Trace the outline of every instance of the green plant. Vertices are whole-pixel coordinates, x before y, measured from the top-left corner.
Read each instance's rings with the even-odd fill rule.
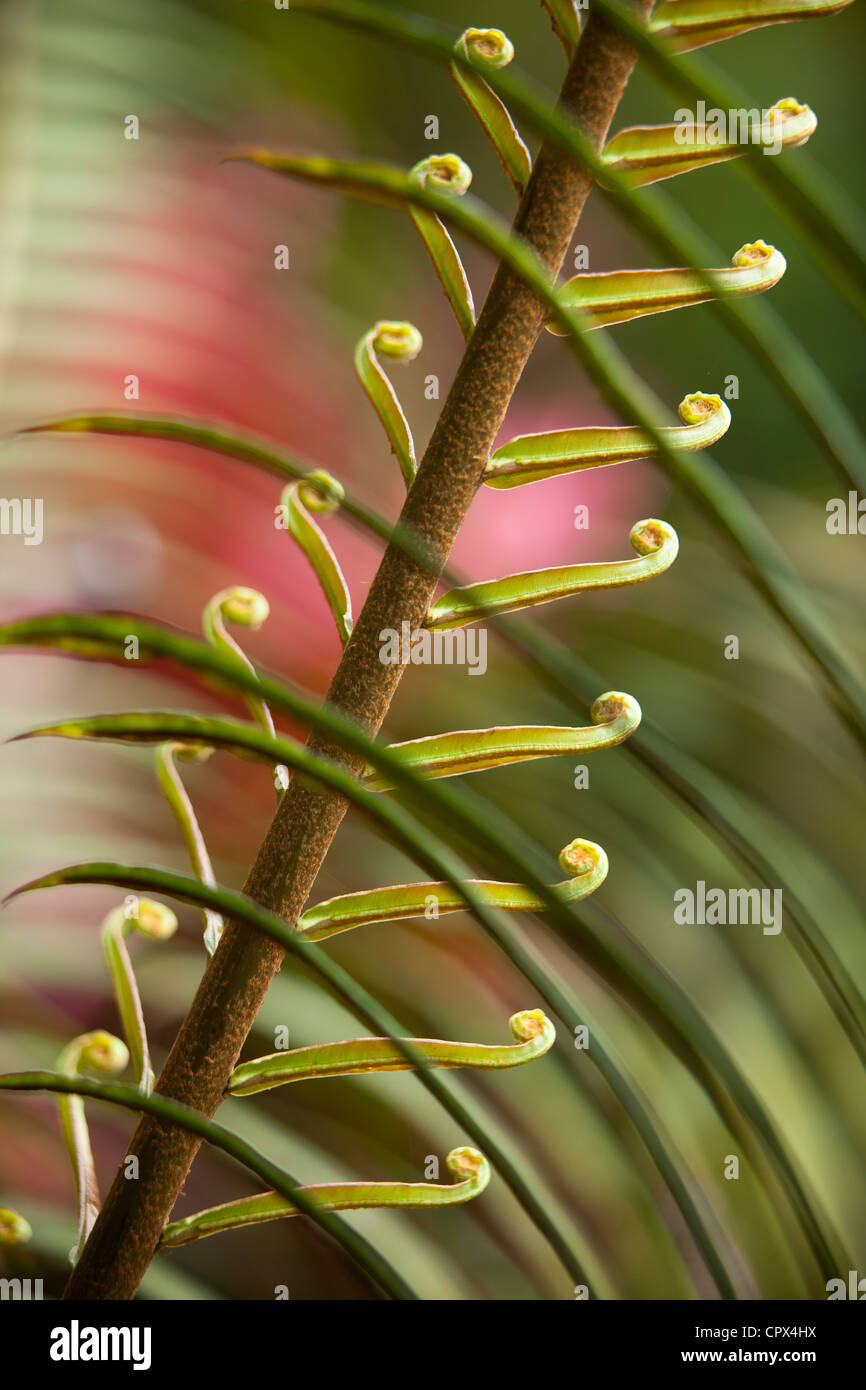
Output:
[[[566,906],[596,889],[607,871],[604,850],[578,839],[563,852],[570,883],[551,887],[538,858],[495,823],[485,826],[471,799],[428,782],[517,760],[614,744],[635,731],[641,714],[633,698],[612,691],[595,700],[591,729],[535,726],[465,730],[383,748],[373,742],[400,678],[400,665],[381,662],[380,633],[406,624],[424,634],[447,631],[589,589],[631,584],[659,573],[674,561],[678,539],[669,524],[653,518],[637,522],[630,533],[638,559],[512,575],[433,594],[459,526],[477,486],[515,487],[566,472],[652,456],[691,489],[749,564],[755,581],[820,668],[840,710],[862,736],[864,703],[856,680],[749,506],[722,474],[684,452],[707,447],[725,432],[731,415],[721,397],[696,391],[680,407],[682,426],[658,425],[659,406],[611,347],[586,336],[589,330],[663,310],[770,289],[785,269],[781,253],[757,240],[736,253],[732,270],[679,269],[579,276],[557,291],[552,285],[595,175],[633,207],[632,186],[742,153],[740,146],[698,142],[684,162],[672,126],[623,132],[604,142],[636,54],[631,41],[595,13],[577,44],[578,13],[566,4],[548,6],[571,58],[561,113],[547,116],[546,140],[529,179],[523,140],[496,89],[511,49],[501,31],[470,30],[445,54],[522,200],[513,233],[468,195],[468,167],[455,155],[433,156],[406,173],[370,164],[252,150],[234,158],[408,209],[425,243],[469,346],[421,467],[405,414],[379,359],[409,358],[421,349],[420,334],[409,323],[379,322],[358,343],[355,364],[411,491],[373,587],[356,621],[336,556],[313,517],[346,505],[341,486],[327,474],[191,423],[123,417],[75,417],[38,428],[174,435],[236,455],[291,480],[279,500],[287,530],[311,560],[345,648],[324,712],[312,708],[287,684],[259,676],[224,624],[263,622],[268,604],[256,591],[225,590],[208,603],[203,623],[210,650],[137,619],[65,615],[8,625],[0,634],[4,645],[52,645],[115,661],[130,634],[145,653],[162,651],[244,693],[254,725],[160,711],[66,721],[31,733],[157,742],[160,780],[184,834],[197,880],[115,865],[83,865],[42,878],[30,888],[65,882],[105,882],[177,894],[203,907],[211,964],[130,1151],[150,1161],[139,1185],[116,1183],[70,1282],[69,1297],[130,1296],[154,1250],[237,1224],[358,1205],[448,1202],[476,1196],[486,1181],[485,1160],[473,1149],[454,1160],[466,1183],[419,1192],[399,1184],[292,1187],[165,1225],[172,1202],[223,1092],[241,1093],[236,1078],[292,1069],[291,1055],[233,1066],[283,949],[309,949],[307,943],[363,923],[469,906],[546,1000],[570,1024],[582,1017],[574,999],[530,959],[494,909],[548,911],[555,929],[573,943],[575,919]],[[771,1175],[772,1198],[784,1216],[790,1208],[823,1276],[839,1268],[840,1248],[755,1096],[670,982],[636,948],[581,923],[580,952],[653,1023]],[[217,887],[200,831],[173,761],[174,754],[213,748],[253,754],[274,765],[280,807],[242,898]],[[493,442],[525,361],[544,325],[563,335],[632,425],[517,437],[494,452]],[[369,1048],[391,1068],[412,1066],[467,1127],[579,1281],[585,1276],[579,1255],[557,1236],[551,1212],[470,1112],[459,1112],[428,1071],[440,1065],[484,1066],[482,1045],[402,1038],[398,1028],[333,969],[326,976],[385,1037],[328,1045],[351,1070],[376,1070]],[[308,893],[350,799],[378,818],[438,880],[352,894],[305,908]],[[721,1293],[733,1293],[731,1273],[645,1100],[599,1046],[593,1058],[635,1121]],[[503,263],[477,324],[468,280],[447,228],[449,222],[496,252]],[[767,133],[797,145],[814,129],[814,114],[790,100],[777,104]],[[127,1037],[139,1040],[137,1078],[146,1092],[146,1041],[138,1028],[128,956],[116,980]],[[448,819],[492,872],[519,872],[520,879],[475,880],[446,845]],[[316,732],[307,750],[275,734],[271,708],[301,713]],[[716,12],[711,37],[702,23],[700,43],[729,37],[761,19],[732,7]],[[396,786],[415,796],[419,819],[377,804],[377,794]],[[862,1034],[861,1004],[830,962],[825,986],[853,1006],[855,1032]],[[205,1121],[189,1134],[164,1122],[176,1118],[162,1099],[192,1107]],[[358,5],[349,18],[399,32],[376,7]],[[340,1238],[392,1292],[397,1285],[344,1232]],[[343,4],[298,4],[297,8],[346,15]],[[90,1084],[80,1094],[120,1098],[122,1091]],[[116,1233],[133,1215],[136,1228],[120,1247]],[[232,1014],[214,1027],[220,1001],[232,1000]],[[649,31],[666,34],[670,16],[657,16]],[[292,946],[278,930],[282,918],[295,929]]]

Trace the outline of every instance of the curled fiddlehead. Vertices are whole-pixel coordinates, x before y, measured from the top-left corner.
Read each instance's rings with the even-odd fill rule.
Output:
[[[226,624],[230,623],[248,628],[254,631],[259,629],[267,619],[270,610],[267,598],[256,590],[243,586],[233,586],[220,591],[209,600],[203,612],[202,625],[205,637],[215,649],[254,675],[256,669],[243,650],[227,630]],[[247,703],[257,723],[271,733],[275,731],[267,705],[249,696]]]
[[[466,910],[466,898],[448,882],[420,882],[364,891],[331,898],[305,910],[297,920],[297,931],[308,940],[318,941],[365,924],[423,917],[435,920],[441,915]],[[560,867],[570,876],[568,880],[555,886],[554,890],[564,903],[580,900],[595,891],[607,876],[608,858],[601,846],[587,840],[574,839],[559,856]],[[471,880],[475,896],[491,907],[518,912],[541,912],[547,904],[525,886],[518,883]]]
[[[70,1262],[76,1262],[99,1213],[100,1200],[83,1099],[74,1095],[62,1095],[58,1104],[64,1136],[72,1167],[78,1208],[76,1243],[70,1252]],[[98,1030],[76,1037],[64,1048],[57,1059],[58,1070],[70,1076],[81,1074],[118,1075],[129,1063],[129,1052],[122,1040],[107,1032]]]
[[[787,268],[783,254],[762,240],[746,244],[734,254],[731,266],[700,273],[688,268],[631,270],[579,274],[566,282],[561,291],[562,301],[569,309],[580,310],[582,327],[589,329],[622,323],[639,317],[704,303],[718,297],[742,297],[764,292],[778,283]],[[566,336],[563,327],[552,318],[546,325],[548,331],[558,336]],[[712,287],[705,284],[708,276]]]
[[[624,740],[638,727],[641,717],[640,705],[631,696],[618,692],[607,692],[596,699],[591,708],[592,727],[582,728],[547,726],[511,726],[449,732],[389,745],[389,751],[397,755],[414,771],[428,778],[446,777],[491,769],[517,762],[566,753],[577,754],[614,746]],[[388,778],[369,769],[365,783],[371,790],[390,790],[394,785]]]
[[[753,143],[778,151],[798,147],[807,141],[817,127],[817,117],[810,107],[792,98],[783,98],[768,110],[762,120],[741,130],[738,121],[735,129],[729,129],[730,119],[725,113],[726,128],[694,122],[630,127],[617,133],[606,145],[602,156],[604,164],[628,179],[635,186],[657,182],[691,170],[744,156],[746,144]]]
[[[228,1094],[246,1096],[296,1081],[412,1069],[414,1064],[388,1038],[363,1038],[310,1046],[272,1054],[236,1066],[227,1086]],[[508,1020],[515,1044],[502,1046],[418,1038],[407,1040],[426,1067],[444,1068],[500,1069],[522,1065],[546,1053],[556,1040],[555,1028],[541,1010],[527,1010],[514,1015]]]
[[[508,488],[557,476],[563,473],[633,460],[658,454],[658,446],[646,431],[638,427],[582,427],[516,437],[492,454],[484,471],[483,482],[491,487]],[[702,449],[715,443],[729,428],[731,417],[728,407],[719,395],[697,392],[684,397],[678,408],[682,426],[665,428],[661,431],[672,448],[684,450]]]
[[[423,344],[422,334],[409,322],[379,321],[359,341],[355,350],[355,365],[358,377],[382,422],[394,453],[398,460],[407,487],[411,486],[417,467],[413,437],[409,426],[391,382],[380,365],[380,356],[392,361],[407,363],[416,358]]]
[[[465,1202],[480,1194],[488,1184],[490,1174],[487,1160],[475,1149],[464,1147],[450,1151],[445,1161],[456,1181],[452,1184],[381,1182],[326,1183],[307,1186],[300,1189],[308,1199],[327,1212],[370,1208],[403,1208],[447,1206]],[[267,1192],[206,1210],[169,1224],[163,1230],[159,1246],[166,1248],[182,1245],[224,1231],[297,1215],[299,1209],[275,1192]]]
[[[346,581],[333,549],[311,514],[331,515],[340,507],[344,493],[342,485],[324,470],[317,469],[310,474],[308,479],[288,485],[282,493],[280,505],[285,527],[309,560],[333,615],[341,643],[345,646],[351,634],[353,624],[351,599]]]
[[[475,309],[471,288],[461,259],[448,230],[435,212],[410,205],[409,213],[421,236],[465,340],[471,337],[475,324]],[[455,153],[428,156],[416,164],[410,172],[410,179],[440,194],[450,197],[461,197],[471,185],[472,172],[468,165]]]
[[[514,55],[514,46],[502,30],[468,28],[455,44],[455,52],[481,71],[477,73],[457,63],[451,63],[451,75],[471,109],[480,122],[518,195],[522,195],[529,180],[532,167],[531,156],[506,106],[480,75],[486,69],[498,69],[510,63]]]
[[[449,590],[435,601],[428,612],[424,625],[431,629],[448,629],[583,592],[627,585],[641,582],[665,571],[677,556],[679,545],[676,531],[664,521],[650,518],[637,522],[631,530],[629,538],[638,558],[616,562],[586,563],[521,572],[495,580],[483,581]]]
[[[178,923],[174,912],[164,904],[145,898],[130,898],[124,906],[116,908],[105,918],[102,931],[103,948],[136,1080],[143,1091],[148,1094],[152,1091],[155,1078],[151,1062],[140,996],[126,943],[127,938],[136,930],[153,940],[167,940],[175,933]]]
[[[246,586],[232,586],[217,593],[206,605],[202,617],[203,634],[214,648],[250,674],[255,675],[255,667],[243,650],[227,630],[226,624],[231,623],[255,631],[261,627],[269,615],[270,610],[267,598],[259,592]],[[275,728],[268,705],[255,695],[245,694],[244,699],[255,721],[273,737]],[[279,799],[288,784],[288,772],[284,766],[275,768],[274,781]]]
[[[664,0],[656,9],[649,25],[649,33],[668,40],[674,52],[683,53],[768,25],[831,15],[847,7],[851,0]]]
[[[174,760],[179,757],[188,760],[200,761],[210,756],[214,749],[201,745],[187,744],[177,741],[166,741],[157,748],[155,755],[155,768],[158,782],[181,831],[193,869],[202,881],[212,887],[217,884],[208,850],[192,803]],[[202,911],[205,929],[203,939],[208,954],[213,955],[222,933],[224,925],[221,915],[206,906]]]

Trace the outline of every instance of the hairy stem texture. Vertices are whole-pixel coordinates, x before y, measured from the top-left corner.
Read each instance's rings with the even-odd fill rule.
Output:
[[[474,495],[511,398],[547,315],[543,305],[509,268],[500,265],[400,517],[420,536],[430,552],[423,566],[392,544],[386,551],[326,697],[373,735],[380,729],[402,674],[401,665],[381,663],[379,635],[383,628],[422,627],[439,577]],[[229,922],[179,1031],[155,1089],[212,1117],[284,952],[277,944],[243,925]],[[156,1249],[161,1233],[186,1178],[200,1141],[192,1134],[147,1115],[140,1122],[127,1151],[139,1157],[139,1180],[129,1181],[119,1172],[63,1295],[70,1300],[132,1299]],[[348,806],[338,794],[312,790],[295,781],[284,796],[245,884],[246,893],[293,924],[298,919]],[[546,143],[540,150],[515,221],[515,231],[527,239],[555,274],[559,271],[592,184],[591,177],[564,152]],[[566,76],[560,100],[600,151],[637,56],[631,45],[594,14],[589,19]],[[315,736],[310,743],[360,775],[363,763]],[[648,0],[637,0],[640,14],[648,14]]]

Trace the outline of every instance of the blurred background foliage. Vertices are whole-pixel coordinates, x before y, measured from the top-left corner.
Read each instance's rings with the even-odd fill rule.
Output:
[[[461,339],[408,218],[218,162],[239,142],[383,158],[407,167],[431,151],[457,151],[473,166],[476,192],[511,218],[513,192],[445,71],[406,50],[263,4],[144,0],[6,0],[0,19],[0,144],[4,208],[0,278],[4,431],[60,413],[131,408],[228,422],[306,454],[391,518],[399,511],[402,480],[352,372],[352,346],[377,318],[411,319],[425,334],[422,356],[393,376],[421,446],[437,416],[423,384],[435,372],[444,395],[461,353]],[[864,796],[859,754],[803,659],[706,521],[649,461],[477,497],[453,559],[473,579],[556,563],[628,557],[628,530],[640,516],[661,515],[678,529],[682,550],[671,572],[649,584],[544,607],[531,619],[601,674],[599,688],[631,692],[657,727],[713,778],[720,806],[801,898],[861,988],[866,988],[862,903]],[[695,1001],[760,1096],[819,1204],[866,1272],[866,1109],[858,1059],[785,931],[673,925],[676,887],[755,885],[626,746],[589,757],[590,788],[574,789],[574,759],[544,760],[475,777],[471,786],[553,852],[577,834],[604,844],[612,870],[598,897]],[[133,610],[196,632],[208,597],[236,582],[265,591],[273,612],[246,649],[313,692],[323,693],[340,652],[331,620],[302,555],[272,523],[280,486],[244,466],[171,444],[34,435],[2,444],[3,494],[44,498],[44,544],[0,540],[3,619],[60,608]],[[555,1205],[603,1298],[674,1299],[714,1296],[706,1271],[642,1144],[584,1053],[561,1027],[556,1052],[522,1071],[457,1080]],[[740,378],[731,431],[713,451],[772,529],[862,670],[863,537],[827,535],[824,505],[845,489],[787,402],[708,308],[607,330],[666,402]],[[813,1266],[768,1203],[763,1178],[743,1158],[739,1182],[722,1178],[734,1141],[693,1081],[641,1021],[547,931],[542,919],[522,919],[520,931],[595,1020],[670,1134],[744,1298],[822,1298]],[[186,868],[183,848],[144,751],[46,741],[4,749],[1,848],[3,889],[65,862],[114,858]],[[410,1074],[312,1082],[225,1106],[218,1117],[308,1182],[345,1177],[420,1180],[427,1154],[442,1157],[464,1137]],[[0,1070],[49,1066],[72,1034],[118,1025],[97,932],[117,893],[77,887],[15,903],[0,921]],[[505,1042],[508,1014],[540,1001],[467,916],[360,929],[327,948],[417,1035]],[[452,1211],[358,1214],[353,1219],[427,1299],[568,1299],[574,1294],[558,1261],[496,1178],[482,1199]],[[808,148],[782,157],[817,163],[849,198],[861,180],[863,10],[854,6],[835,19],[769,28],[703,51],[762,108],[790,94],[815,108],[820,125]],[[855,319],[757,188],[729,163],[664,186],[726,254],[759,236],[783,249],[789,269],[770,301],[856,414],[862,414],[863,345]],[[148,1297],[268,1299],[280,1283],[296,1298],[370,1298],[367,1281],[305,1221],[230,1234],[156,1260],[143,1289]],[[386,728],[393,739],[489,723],[588,723],[588,704],[555,689],[491,627],[487,676],[436,667],[408,668]],[[2,660],[2,735],[58,717],[153,706],[217,711],[226,701],[173,670],[119,668],[18,653]],[[42,1097],[0,1103],[0,1201],[22,1210],[36,1231],[22,1262],[58,1293],[75,1231],[71,1182],[54,1103]],[[268,770],[219,755],[184,772],[222,882],[240,886],[274,809]],[[544,335],[512,405],[505,434],[613,420],[559,339]],[[184,909],[176,939],[133,947],[157,1069],[204,967],[199,917]],[[289,1026],[292,1046],[356,1035],[357,1023],[294,964],[275,981],[246,1054],[272,1050],[274,1027]],[[463,1],[429,0],[426,12],[454,26],[499,25],[516,43],[516,65],[556,91],[565,59],[539,6],[500,0],[473,13]],[[403,855],[350,813],[317,884],[315,898],[418,876]],[[595,194],[578,231],[593,270],[663,264]],[[229,1161],[203,1149],[175,1215],[255,1189]],[[380,547],[338,517],[327,524],[360,608]],[[631,82],[616,125],[670,120],[678,102],[642,68]],[[101,1182],[107,1188],[131,1127],[127,1114],[88,1105]],[[480,304],[493,267],[470,246],[464,256]],[[273,268],[278,243],[290,246],[291,270]],[[740,661],[723,659],[726,635],[739,636]],[[140,140],[123,139],[126,115],[140,117]],[[424,141],[426,115],[439,116],[439,142]],[[127,375],[139,376],[140,401],[123,399]],[[573,526],[578,503],[590,507],[588,531]]]

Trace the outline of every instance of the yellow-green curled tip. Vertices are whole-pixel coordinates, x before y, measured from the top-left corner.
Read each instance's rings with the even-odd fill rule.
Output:
[[[472,181],[472,170],[458,155],[450,153],[439,155],[432,155],[418,162],[411,170],[411,176],[419,180],[424,186],[428,186],[435,192],[447,195],[459,196],[467,191]]]
[[[0,1208],[0,1247],[12,1247],[26,1244],[32,1237],[33,1232],[30,1223],[17,1212],[10,1208]]]
[[[594,842],[578,838],[568,844],[560,853],[558,862],[563,871],[571,877],[576,878],[592,873],[599,875],[599,882],[606,876],[608,867],[608,858],[602,847]]]
[[[454,1177],[463,1181],[475,1179],[479,1182],[479,1190],[486,1185],[489,1179],[489,1166],[486,1159],[478,1150],[466,1146],[454,1149],[446,1156],[446,1165]]]
[[[268,617],[270,610],[267,598],[261,593],[251,588],[240,586],[236,586],[225,590],[215,596],[211,603],[218,608],[226,621],[256,630],[261,627]]]
[[[759,264],[781,254],[776,248],[760,239],[750,243],[745,244],[732,256],[732,264],[736,266],[743,266]]]
[[[633,549],[641,556],[647,556],[657,552],[666,544],[673,543],[678,548],[678,537],[673,528],[667,523],[655,518],[646,518],[635,523],[630,532],[629,539]]]
[[[783,138],[786,148],[794,148],[807,141],[817,128],[818,120],[816,113],[806,103],[800,103],[796,98],[786,97],[775,103],[769,112],[769,123],[774,130],[779,124],[795,126],[794,132]]]
[[[281,501],[285,505],[292,490],[296,488],[301,501],[307,510],[327,514],[337,511],[345,498],[344,486],[324,469],[314,469],[300,482],[289,484],[284,490]],[[396,326],[388,324],[388,329]],[[400,325],[405,328],[412,325]],[[420,350],[421,342],[416,350]]]
[[[554,1026],[544,1013],[540,1009],[520,1011],[509,1018],[509,1026],[513,1036],[517,1042],[527,1043],[538,1037],[548,1037],[551,1044],[555,1039],[555,1031]]]
[[[590,716],[594,724],[606,724],[621,719],[628,724],[630,729],[636,728],[641,719],[640,705],[634,697],[622,692],[611,691],[603,694],[596,698],[591,707]]]
[[[416,359],[423,346],[423,338],[419,330],[409,322],[401,321],[378,321],[372,331],[372,344],[376,353],[392,360],[408,362]]]
[[[494,28],[490,29],[467,28],[455,46],[462,48],[482,65],[492,68],[500,68],[509,64],[514,58],[514,46],[502,30]]]
[[[710,394],[699,391],[688,395],[678,405],[678,413],[684,424],[691,425],[704,424],[709,418],[719,415],[719,424],[725,427],[719,432],[723,433],[730,423],[730,410],[718,394]]]
[[[149,938],[156,940],[165,940],[174,935],[178,926],[178,920],[174,912],[167,905],[145,898],[139,898],[133,911],[130,906],[118,907],[108,914],[103,924],[104,928],[119,922],[126,922]]]
[[[129,1052],[125,1043],[119,1038],[103,1030],[97,1030],[89,1034],[81,1035],[72,1045],[78,1048],[78,1071],[90,1070],[99,1073],[112,1074],[123,1072],[129,1063]]]

